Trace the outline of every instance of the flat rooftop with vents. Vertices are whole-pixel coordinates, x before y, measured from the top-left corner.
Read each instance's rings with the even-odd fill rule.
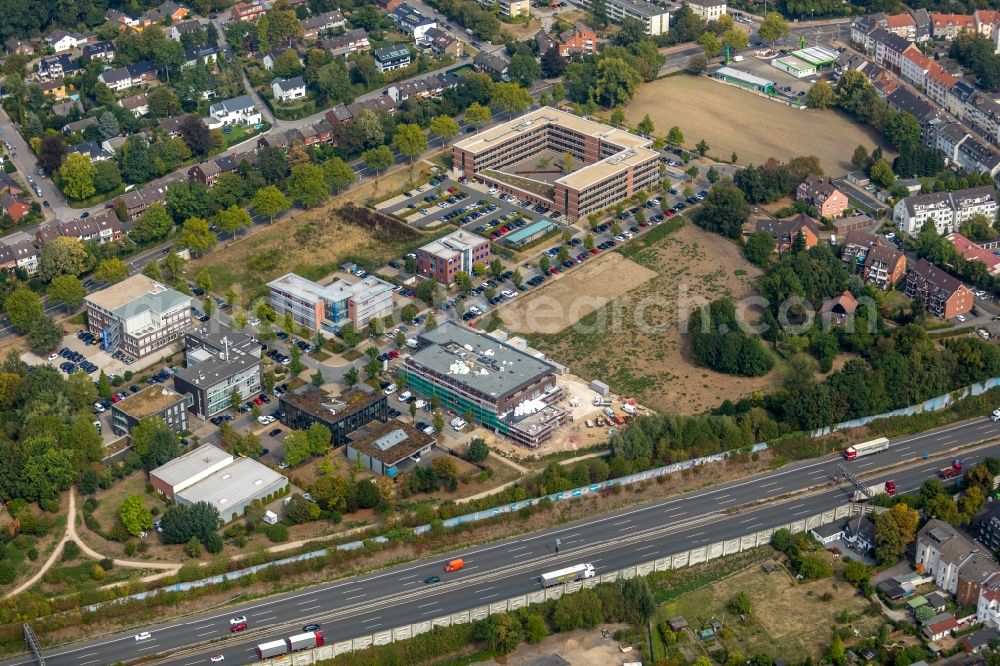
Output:
[[[434,329],[419,334],[417,350],[405,359],[403,367],[408,387],[423,395],[438,397],[444,405],[462,414],[471,411],[476,422],[529,446],[536,446],[549,437],[565,415],[565,411],[554,405],[562,396],[562,390],[557,383],[558,368],[540,357],[521,350],[497,339],[452,322],[444,322]]]

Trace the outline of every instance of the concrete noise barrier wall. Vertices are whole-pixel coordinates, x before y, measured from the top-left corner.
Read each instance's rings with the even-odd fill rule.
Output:
[[[805,531],[846,518],[857,513],[859,507],[848,504],[788,523],[666,556],[602,574],[597,577],[541,589],[492,603],[461,610],[434,618],[338,642],[308,651],[262,661],[266,666],[305,666],[349,652],[408,639],[429,631],[434,627],[446,627],[486,619],[489,615],[513,611],[523,607],[561,598],[565,594],[571,594],[583,589],[590,589],[600,584],[609,583],[700,563],[769,544],[773,534],[783,528],[795,533]]]

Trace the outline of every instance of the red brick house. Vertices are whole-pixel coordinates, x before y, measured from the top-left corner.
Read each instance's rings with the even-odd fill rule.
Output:
[[[245,2],[240,2],[233,6],[231,10],[232,21],[252,22],[258,19],[265,11],[263,4],[257,1],[247,3]]]
[[[918,299],[922,301],[926,310],[935,316],[947,319],[969,312],[973,306],[973,293],[956,278],[922,258],[920,258],[907,276],[905,287],[905,294],[913,299]]]
[[[797,187],[797,200],[804,201],[815,207],[821,217],[832,218],[839,217],[848,209],[848,198],[836,188],[818,176],[810,175]]]
[[[595,53],[597,49],[597,39],[594,32],[584,27],[578,26],[562,34],[563,43],[559,47],[559,52],[562,57],[567,58],[576,58]]]

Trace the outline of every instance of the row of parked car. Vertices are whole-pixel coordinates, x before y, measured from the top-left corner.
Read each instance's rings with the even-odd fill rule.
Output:
[[[278,363],[282,365],[290,365],[290,357],[275,349],[270,349],[266,355],[273,360]]]
[[[58,354],[51,354],[48,360],[53,361],[60,357],[64,358],[66,361],[60,364],[60,369],[67,374],[71,374],[79,369],[89,374],[98,371],[98,366],[88,360],[80,353],[64,347]]]

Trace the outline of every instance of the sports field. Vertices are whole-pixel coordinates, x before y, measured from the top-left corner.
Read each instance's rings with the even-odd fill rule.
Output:
[[[671,126],[678,126],[684,134],[686,147],[691,148],[702,138],[708,143],[710,156],[728,161],[734,151],[740,164],[760,164],[771,156],[783,161],[799,155],[818,155],[827,176],[840,176],[851,170],[850,158],[857,144],[865,145],[870,151],[877,144],[888,152],[879,135],[836,111],[807,109],[799,111],[732,86],[716,82],[702,76],[679,75],[643,84],[625,111],[629,123],[634,126],[648,113],[653,121],[658,135],[665,135]]]

